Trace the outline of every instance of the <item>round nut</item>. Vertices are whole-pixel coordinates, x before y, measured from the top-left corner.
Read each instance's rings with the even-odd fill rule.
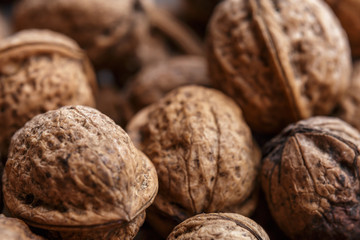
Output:
[[[335,112],[335,116],[338,117],[347,122],[357,129],[360,130],[360,108],[359,110],[360,102],[360,97],[359,93],[360,89],[360,61],[354,63],[354,65],[350,86],[347,90],[345,94]]]
[[[132,105],[135,112],[151,104],[156,102],[166,95],[167,93],[176,88],[181,86],[195,84],[209,86],[210,84],[207,72],[207,68],[205,60],[203,57],[195,56],[183,56],[179,57],[175,57],[169,60],[150,65],[145,68],[137,75],[128,88],[128,98]]]
[[[349,125],[339,119],[327,117],[314,117],[289,126],[278,136],[272,140],[265,146],[262,173],[262,185],[269,207],[274,218],[282,230],[293,239],[360,239],[360,211],[359,196],[360,186],[359,182],[360,150],[360,133]]]
[[[207,239],[231,240],[235,239],[242,240],[268,240],[270,239],[262,227],[252,220],[251,219],[238,214],[230,213],[210,213],[208,214],[200,214],[186,220],[174,228],[171,234],[168,236],[167,240],[175,240]]]
[[[22,221],[18,219],[5,217],[4,215],[0,214],[0,239],[13,240],[43,240],[43,238],[32,233],[28,226]]]
[[[250,130],[243,119],[241,110],[234,102],[219,91],[198,86],[185,86],[172,91],[157,103],[148,107],[143,110],[131,120],[127,128],[129,135],[137,146],[152,160],[157,170],[159,178],[159,192],[150,210],[164,218],[175,220],[175,225],[189,217],[202,212],[230,211],[235,212],[253,212],[255,204],[248,204],[248,199],[252,199],[260,162],[260,153],[258,147],[253,141]],[[251,206],[251,210],[245,210],[243,206]]]
[[[93,94],[96,89],[96,83],[94,73],[87,58],[74,41],[60,34],[45,30],[25,30],[0,41],[0,134],[0,151],[4,157],[7,155],[9,143],[12,135],[35,115],[67,105],[77,104],[94,106],[95,102]]]
[[[333,10],[339,19],[348,36],[350,44],[353,57],[360,57],[360,17],[359,13],[360,9],[360,1],[356,0],[343,0],[339,1],[335,0],[325,0],[330,6]]]
[[[3,178],[4,203],[12,215],[23,220],[29,225],[49,231],[48,236],[63,239],[131,239],[135,236],[145,217],[145,210],[152,202],[156,195],[158,186],[155,168],[149,159],[141,152],[135,148],[127,134],[109,118],[92,108],[79,106],[70,106],[38,115],[31,120],[13,136]]]
[[[325,115],[330,113],[349,85],[351,70],[350,50],[346,35],[332,11],[324,2],[317,0],[306,0],[302,1],[292,0],[275,1],[269,0],[226,0],[219,4],[212,17],[209,26],[207,47],[210,75],[214,85],[233,98],[240,105],[244,112],[244,116],[253,131],[264,133],[276,133],[290,123],[315,115]]]

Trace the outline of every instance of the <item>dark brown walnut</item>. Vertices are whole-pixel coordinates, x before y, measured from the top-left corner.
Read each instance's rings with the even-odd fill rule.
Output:
[[[32,233],[28,226],[22,221],[20,219],[5,217],[4,215],[0,214],[0,239],[9,240],[43,240],[43,238]]]
[[[11,136],[29,120],[34,116],[41,113],[67,105],[78,104],[91,106],[95,106],[94,94],[96,87],[95,77],[91,66],[87,58],[75,42],[68,38],[60,34],[45,30],[25,30],[0,41],[0,151],[4,158],[6,157]]]
[[[197,53],[201,52],[198,42],[194,39],[186,28],[172,17],[168,16],[154,6],[151,0],[82,0],[78,1],[66,0],[55,0],[51,1],[43,0],[21,0],[15,9],[14,15],[15,29],[34,28],[48,28],[65,34],[76,40],[82,48],[84,48],[96,67],[103,68],[111,68],[120,69],[124,71],[133,71],[138,69],[141,65],[143,61],[151,61],[158,58],[163,59],[163,47],[156,39],[151,36],[153,28],[162,31],[183,49],[188,52]],[[151,45],[148,49],[151,53],[144,56],[142,51],[137,49],[145,46],[143,45]]]
[[[350,86],[347,90],[345,95],[340,102],[340,103],[335,112],[335,116],[336,116],[347,122],[357,129],[360,130],[360,96],[359,92],[360,90],[360,60],[359,62],[355,62],[353,66],[354,66]]]
[[[165,235],[176,225],[187,218],[199,213],[225,211],[249,214],[254,210],[256,203],[256,179],[259,168],[260,152],[253,140],[250,130],[243,119],[241,110],[232,100],[219,91],[198,86],[185,86],[172,91],[158,102],[143,109],[129,123],[127,130],[135,145],[139,147],[152,161],[156,167],[159,178],[159,192],[149,213],[150,222]],[[157,224],[158,220],[163,224]]]
[[[150,65],[143,69],[131,82],[128,88],[128,98],[132,105],[135,112],[136,112],[146,106],[156,102],[172,90],[181,86],[195,84],[197,85],[210,86],[210,81],[207,72],[206,60],[202,57],[196,56],[182,56],[180,57],[175,57],[171,59]]]
[[[351,48],[351,52],[354,57],[360,57],[360,17],[359,13],[360,9],[360,1],[356,0],[325,0],[330,6],[333,10],[339,19],[348,36]]]
[[[226,0],[219,4],[212,17],[209,25],[207,50],[210,74],[213,84],[232,97],[243,109],[245,118],[252,130],[262,133],[276,133],[290,123],[315,115],[325,115],[330,113],[347,88],[351,72],[351,62],[349,45],[345,34],[335,16],[324,2],[317,0],[306,0],[302,1],[292,0]]]
[[[289,126],[279,135],[269,142],[265,148],[262,172],[262,185],[271,213],[282,230],[292,239],[360,239],[360,212],[359,195],[360,191],[359,172],[360,160],[359,156],[360,136],[359,132],[346,123],[336,118],[324,117],[314,117]]]
[[[95,109],[79,106],[68,106],[36,116],[31,120],[13,136],[3,178],[3,186],[4,202],[11,215],[21,219],[31,226],[44,230],[46,236],[52,239],[133,239],[145,218],[145,210],[154,200],[158,187],[156,171],[152,163],[142,152],[135,148],[127,134],[109,118]]]
[[[182,240],[203,239],[222,240],[271,240],[261,226],[249,218],[243,216],[238,214],[230,213],[210,213],[208,214],[200,214],[186,220],[174,228],[173,232],[168,236],[167,240],[173,240],[177,239]]]

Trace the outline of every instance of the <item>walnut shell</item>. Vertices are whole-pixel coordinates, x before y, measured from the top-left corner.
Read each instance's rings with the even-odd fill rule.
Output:
[[[248,240],[271,240],[261,226],[249,218],[243,216],[238,214],[230,213],[210,213],[208,214],[200,214],[186,220],[174,228],[173,232],[168,236],[167,240],[173,240],[177,239],[181,240],[202,239],[212,239],[231,240],[235,239]]]
[[[5,217],[4,215],[0,214],[0,239],[9,240],[43,240],[43,238],[32,233],[28,226],[22,221],[20,219],[12,218]]]
[[[11,136],[29,120],[36,115],[66,105],[77,104],[94,106],[95,102],[93,94],[96,89],[96,83],[94,73],[87,58],[77,44],[70,39],[60,34],[45,30],[25,30],[0,41],[0,139],[0,152],[6,157]]]
[[[330,6],[333,10],[339,19],[348,36],[351,48],[351,52],[354,57],[360,57],[360,17],[359,13],[360,9],[360,1],[356,0],[340,0],[342,1],[334,0],[325,0]]]
[[[253,196],[260,162],[260,153],[258,147],[253,141],[250,130],[243,119],[241,110],[234,102],[219,91],[197,86],[185,86],[172,91],[157,103],[149,106],[143,110],[130,121],[127,130],[135,145],[139,147],[152,161],[156,167],[159,178],[159,192],[152,206],[153,212],[162,218],[174,220],[175,225],[189,217],[202,212],[230,211],[235,212],[252,212],[256,204],[246,204]],[[244,206],[251,206],[251,210],[244,210]]]
[[[269,207],[274,218],[282,230],[293,239],[360,239],[360,211],[359,196],[360,186],[359,182],[360,150],[360,133],[349,125],[339,119],[327,117],[314,117],[289,126],[278,136],[269,142],[265,148],[262,172],[262,186],[265,193]]]
[[[165,61],[149,65],[140,72],[131,83],[127,90],[129,100],[131,103],[135,112],[151,104],[156,102],[166,95],[167,93],[176,88],[184,85],[199,84],[197,85],[210,86],[210,81],[207,72],[206,60],[202,57],[196,56],[182,56],[180,57],[175,57]]]
[[[317,0],[285,0],[281,1],[267,0],[226,0],[219,4],[210,20],[207,47],[210,74],[213,84],[230,96],[240,105],[244,112],[244,116],[253,131],[264,133],[276,133],[288,124],[315,115],[325,115],[330,113],[347,88],[351,72],[351,62],[349,45],[346,36],[334,14],[324,2]]]
[[[12,215],[21,219],[32,226],[50,231],[48,237],[64,239],[132,239],[144,221],[146,208],[150,205],[155,197],[158,188],[156,171],[150,160],[141,152],[135,148],[127,134],[109,118],[92,108],[79,106],[65,107],[36,116],[31,120],[13,136],[3,178],[4,203]]]
[[[335,116],[338,117],[347,122],[357,129],[360,130],[360,108],[359,110],[360,102],[360,97],[359,93],[360,89],[360,61],[356,62],[355,62],[353,66],[354,66],[350,86],[347,90],[345,95],[342,99],[337,109],[336,108]]]

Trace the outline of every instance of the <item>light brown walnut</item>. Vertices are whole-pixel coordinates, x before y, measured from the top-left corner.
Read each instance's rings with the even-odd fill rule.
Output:
[[[244,116],[252,130],[261,133],[277,133],[290,123],[316,115],[326,115],[330,113],[343,95],[350,82],[351,62],[349,44],[346,35],[336,17],[328,6],[321,0],[226,0],[218,5],[210,21],[207,39],[207,50],[210,74],[213,84],[230,96],[238,103],[244,112]]]
[[[230,213],[210,213],[208,214],[200,214],[186,220],[174,228],[174,229],[168,237],[167,240],[186,240],[201,239],[224,240],[271,240],[261,226],[249,218],[243,216],[238,214]]]
[[[145,210],[154,200],[158,187],[156,171],[152,163],[142,152],[135,148],[127,134],[109,118],[93,108],[78,106],[68,106],[36,116],[31,120],[13,136],[3,178],[3,186],[4,202],[11,215],[21,219],[31,226],[44,230],[47,236],[53,239],[133,239],[145,218]]]
[[[14,218],[5,217],[4,215],[0,214],[0,239],[7,240],[43,240],[43,238],[32,233],[28,226],[22,221],[18,219]]]
[[[250,214],[254,209],[256,205],[255,187],[260,163],[260,152],[253,140],[250,130],[243,119],[241,110],[232,100],[219,91],[198,86],[186,86],[173,90],[158,102],[139,112],[129,123],[127,130],[134,143],[150,158],[156,167],[159,178],[159,192],[149,213],[150,218],[164,222],[160,224],[154,224],[165,234],[174,226],[187,218],[199,213],[224,211]]]
[[[94,73],[90,64],[86,56],[74,41],[60,34],[46,30],[25,30],[0,41],[0,150],[2,157],[6,157],[11,136],[29,120],[36,115],[51,110],[56,109],[62,106],[75,104],[95,106],[94,94],[96,90],[96,83]]]
[[[359,202],[360,184],[359,170],[360,164],[360,133],[349,125],[337,118],[323,117],[316,117],[300,121],[289,126],[265,146],[262,173],[262,185],[271,213],[279,226],[291,239],[346,239],[360,239],[360,206]]]

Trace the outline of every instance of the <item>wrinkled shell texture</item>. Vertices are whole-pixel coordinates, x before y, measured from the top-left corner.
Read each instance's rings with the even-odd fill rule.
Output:
[[[210,81],[207,72],[206,62],[204,58],[195,56],[185,56],[181,57],[176,57],[169,60],[150,65],[140,72],[131,84],[129,88],[129,98],[133,106],[135,111],[137,111],[146,106],[156,102],[172,90],[178,87],[185,85],[198,84],[196,85],[210,86]]]
[[[10,148],[8,160],[5,167],[3,182],[4,201],[12,215],[20,218],[32,225],[46,229],[73,229],[78,228],[85,231],[108,225],[114,225],[118,228],[132,221],[142,222],[144,217],[139,217],[151,203],[155,197],[157,190],[157,180],[156,171],[150,160],[141,152],[135,148],[127,134],[109,118],[98,111],[88,107],[70,106],[36,116],[14,135]]]
[[[22,221],[18,219],[14,218],[8,218],[1,214],[0,217],[0,239],[7,240],[42,240],[43,238],[32,233],[28,226]]]
[[[69,0],[21,0],[17,6],[14,13],[15,29],[36,28],[47,28],[67,35],[74,39],[86,50],[88,55],[96,66],[105,66],[111,64],[111,62],[131,53],[139,40],[136,38],[134,25],[136,25],[134,16],[135,16],[133,8],[135,3],[135,0],[109,0],[105,1],[99,0],[81,0],[77,1]]]
[[[350,124],[357,129],[360,130],[360,108],[359,110],[360,102],[360,94],[359,96],[360,88],[360,61],[354,63],[354,67],[352,76],[352,80],[350,86],[347,91],[345,95],[342,99],[338,108],[336,112],[336,116],[342,119]]]
[[[339,19],[348,36],[350,44],[353,57],[360,57],[360,17],[359,13],[360,9],[360,1],[356,0],[325,0],[330,6],[333,10]]]
[[[276,133],[288,124],[313,115],[324,115],[329,113],[342,95],[348,85],[351,72],[351,65],[350,52],[346,36],[332,12],[326,4],[317,0],[306,0],[302,1],[292,0],[228,0],[219,4],[214,13],[209,25],[207,50],[210,74],[213,84],[235,99],[244,111],[244,117],[255,132]]]
[[[264,160],[262,172],[262,186],[265,193],[269,207],[274,218],[282,230],[293,239],[360,239],[360,208],[358,195],[360,191],[359,174],[359,159],[360,133],[346,123],[336,118],[324,117],[316,117],[301,121],[288,127],[265,147]]]
[[[235,239],[244,240],[269,240],[268,236],[261,226],[252,220],[239,214],[229,213],[211,213],[209,214],[200,214],[186,220],[174,228],[173,232],[168,236],[167,240],[173,240],[177,239],[182,240],[205,239],[216,239],[231,240]]]
[[[129,135],[137,146],[151,159],[157,169],[159,180],[159,193],[153,205],[156,211],[177,221],[181,221],[198,213],[227,210],[241,213],[243,204],[252,197],[252,193],[255,187],[259,166],[260,153],[258,148],[252,139],[251,132],[242,117],[241,111],[233,101],[218,91],[198,86],[185,86],[172,91],[159,102],[146,108],[133,118],[127,128]]]
[[[48,31],[27,30],[0,41],[0,151],[3,156],[6,156],[11,137],[13,134],[35,115],[67,105],[78,104],[83,105],[94,106],[95,104],[92,87],[95,89],[95,80],[93,71],[87,59],[81,50],[73,41],[62,35]]]

